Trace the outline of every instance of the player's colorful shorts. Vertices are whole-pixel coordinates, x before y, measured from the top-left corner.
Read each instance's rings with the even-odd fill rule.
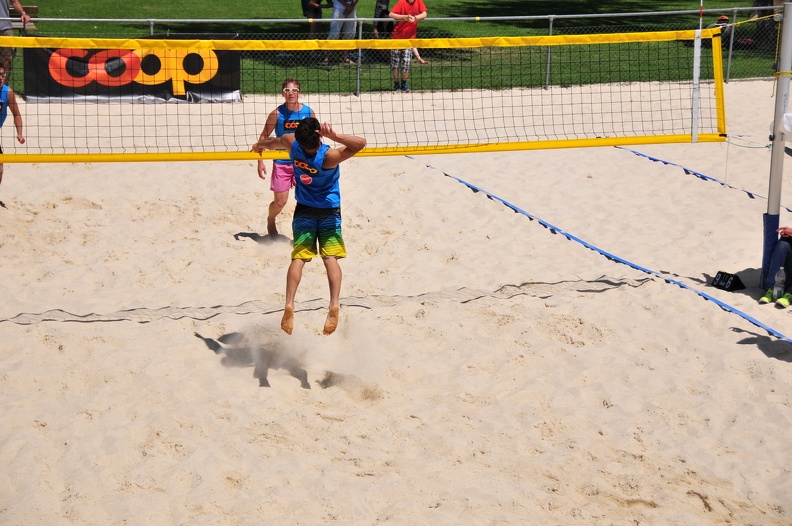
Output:
[[[318,254],[322,257],[346,258],[345,244],[342,237],[341,226],[342,221],[340,208],[316,208],[297,203],[295,208],[292,226],[294,241],[291,259],[300,259],[309,260],[317,256],[317,242],[319,250]]]
[[[412,48],[410,48],[403,50],[391,50],[390,70],[400,70],[403,72],[407,72],[411,70]]]
[[[295,186],[294,171],[293,166],[290,161],[289,163],[273,163],[270,189],[274,192],[287,192]]]

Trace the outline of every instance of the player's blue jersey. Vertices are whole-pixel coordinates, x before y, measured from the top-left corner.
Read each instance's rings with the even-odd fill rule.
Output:
[[[312,116],[312,109],[308,106],[302,103],[300,109],[296,111],[290,111],[285,104],[277,107],[278,117],[275,128],[275,133],[276,137],[280,137],[286,134],[294,133],[301,120]],[[290,160],[274,160],[279,164],[290,164]]]
[[[338,166],[331,169],[322,169],[326,153],[331,148],[323,143],[313,157],[306,155],[298,142],[294,141],[291,148],[290,157],[294,167],[295,182],[295,199],[299,203],[316,208],[335,208],[340,207],[340,187],[339,183],[340,171]]]
[[[7,85],[3,85],[0,91],[0,126],[1,128],[7,117],[8,113],[8,106],[9,88]]]

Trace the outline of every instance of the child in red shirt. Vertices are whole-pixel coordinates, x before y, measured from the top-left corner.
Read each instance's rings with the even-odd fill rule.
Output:
[[[422,0],[399,0],[388,16],[397,21],[392,33],[392,39],[416,39],[418,22],[427,17],[427,10]],[[412,54],[412,46],[406,43],[406,50],[392,50],[391,55],[391,68],[394,81],[394,91],[402,91],[409,92],[410,90],[407,80],[409,76]],[[399,78],[399,71],[401,71],[401,82]]]

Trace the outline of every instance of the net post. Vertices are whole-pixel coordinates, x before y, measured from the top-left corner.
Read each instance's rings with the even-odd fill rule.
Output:
[[[773,128],[771,158],[768,198],[767,213],[771,215],[778,215],[780,211],[780,198],[783,173],[783,166],[785,151],[783,123],[783,115],[787,112],[788,104],[790,80],[790,70],[792,70],[792,23],[786,23],[792,21],[792,3],[784,3],[783,27],[779,58],[776,74],[776,96]]]
[[[767,211],[764,217],[763,248],[763,255],[761,279],[765,281],[769,268],[770,257],[778,239],[777,230],[779,225],[780,203],[783,164],[785,151],[783,124],[783,116],[787,109],[788,105],[790,78],[790,70],[792,70],[792,24],[784,23],[792,20],[792,3],[785,3],[783,12],[783,28],[780,46],[780,51],[776,74],[776,95],[774,119],[771,139],[772,143]]]

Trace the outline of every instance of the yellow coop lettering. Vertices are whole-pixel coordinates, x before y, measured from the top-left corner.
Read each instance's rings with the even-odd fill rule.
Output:
[[[309,165],[308,164],[308,163],[303,160],[295,159],[293,162],[294,166],[299,168],[312,174],[315,174],[319,171]]]
[[[149,50],[141,50],[141,56],[155,55],[160,61],[161,66],[158,72],[152,75],[148,75],[142,69],[135,79],[138,83],[146,85],[157,85],[172,79],[173,95],[184,95],[186,90],[183,83],[202,84],[213,78],[218,70],[219,61],[214,51],[210,50],[166,49],[167,50],[151,49]],[[200,72],[193,74],[188,73],[184,68],[184,61],[187,56],[192,54],[199,55],[203,60],[203,67]]]

